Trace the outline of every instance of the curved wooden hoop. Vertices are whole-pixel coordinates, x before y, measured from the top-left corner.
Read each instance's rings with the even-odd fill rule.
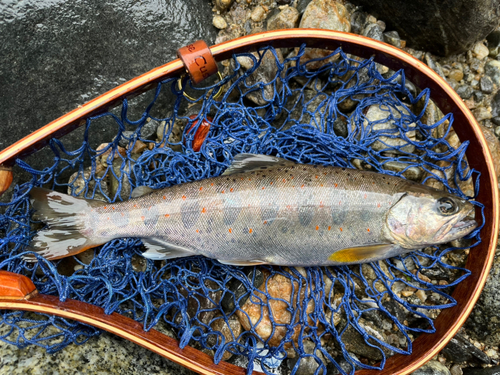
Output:
[[[435,321],[436,334],[424,334],[418,337],[413,344],[414,350],[410,356],[396,355],[388,359],[383,371],[362,370],[356,371],[357,375],[392,375],[407,374],[413,371],[429,360],[442,349],[458,330],[470,313],[481,292],[492,264],[497,242],[498,224],[499,219],[498,186],[490,152],[480,128],[473,116],[461,99],[443,79],[423,63],[410,55],[389,45],[361,36],[328,30],[308,29],[293,29],[266,32],[247,36],[216,45],[210,49],[216,61],[221,61],[231,57],[235,53],[251,51],[261,47],[271,45],[277,48],[298,46],[303,43],[310,47],[334,50],[340,46],[344,52],[367,58],[374,57],[375,61],[395,70],[403,69],[407,78],[418,86],[431,89],[431,97],[445,114],[450,112],[454,115],[456,132],[462,142],[466,140],[470,142],[467,155],[470,166],[481,173],[481,189],[477,200],[484,204],[485,224],[482,231],[483,242],[470,252],[466,266],[473,274],[457,286],[453,294],[458,306],[443,311]],[[32,153],[44,146],[50,138],[63,136],[84,123],[87,117],[101,113],[120,102],[123,98],[133,96],[152,88],[158,82],[167,78],[177,76],[183,72],[184,67],[181,61],[177,59],[136,78],[102,95],[45,126],[11,146],[0,152],[0,165],[8,166],[14,164],[15,159]],[[24,305],[15,305],[11,301],[12,308],[21,309]],[[5,303],[2,308],[10,308],[9,303]],[[192,368],[192,364],[188,362],[187,367]]]

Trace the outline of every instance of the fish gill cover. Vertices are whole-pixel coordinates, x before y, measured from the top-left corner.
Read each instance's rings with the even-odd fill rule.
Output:
[[[43,224],[32,221],[28,193],[33,186],[43,186],[82,197],[110,202],[129,199],[134,186],[164,187],[222,174],[237,153],[269,154],[299,162],[364,169],[404,177],[447,190],[480,206],[474,199],[479,189],[479,178],[474,186],[471,176],[478,173],[468,167],[465,152],[469,142],[457,143],[452,114],[442,115],[430,99],[428,89],[420,90],[406,80],[403,71],[393,72],[369,60],[360,59],[336,50],[330,56],[303,63],[300,59],[306,49],[303,45],[293,57],[281,59],[281,51],[266,47],[255,53],[238,54],[226,62],[224,80],[205,87],[193,87],[188,80],[167,79],[150,91],[130,100],[124,99],[120,107],[89,119],[80,131],[81,147],[75,150],[65,149],[63,140],[51,139],[50,146],[55,164],[39,171],[19,159],[16,164],[31,174],[31,180],[15,187],[11,203],[0,203],[0,269],[30,276],[40,293],[58,296],[61,300],[74,299],[100,306],[108,313],[117,312],[143,323],[145,331],[154,328],[175,335],[182,346],[191,345],[213,355],[216,363],[223,359],[248,368],[249,375],[255,369],[270,373],[296,373],[300,366],[311,366],[316,374],[336,373],[351,374],[358,368],[383,369],[387,357],[395,353],[410,354],[413,340],[422,332],[434,333],[433,320],[442,309],[457,305],[450,292],[471,273],[463,267],[468,249],[480,243],[479,228],[452,246],[437,246],[387,260],[356,266],[295,268],[265,266],[249,267],[228,266],[201,256],[160,261],[142,258],[142,242],[131,237],[117,240],[73,257],[51,262],[37,255],[38,263],[25,263],[22,258],[30,239]],[[32,344],[42,346],[52,353],[72,343],[81,344],[100,333],[96,328],[50,315],[2,311],[2,340],[21,347]],[[103,145],[98,139],[99,129],[115,126],[117,136]],[[287,367],[276,370],[286,357]]]

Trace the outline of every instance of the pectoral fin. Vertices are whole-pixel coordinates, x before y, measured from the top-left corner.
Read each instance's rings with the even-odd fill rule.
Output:
[[[397,255],[398,251],[400,247],[393,244],[374,244],[376,245],[353,247],[339,250],[330,255],[328,260],[337,264],[346,264],[365,263],[382,259]]]
[[[155,260],[170,259],[195,255],[192,251],[186,248],[173,244],[167,242],[160,239],[142,239],[142,241],[147,250],[147,251],[142,254],[145,258]]]

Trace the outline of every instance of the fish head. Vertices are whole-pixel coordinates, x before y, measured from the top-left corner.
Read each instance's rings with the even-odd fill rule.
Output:
[[[474,211],[474,206],[468,201],[451,194],[433,189],[428,189],[420,184],[421,187],[405,193],[396,204],[392,206],[388,213],[386,222],[388,234],[392,241],[404,248],[415,249],[449,242],[467,235],[477,227],[477,223],[471,216]]]

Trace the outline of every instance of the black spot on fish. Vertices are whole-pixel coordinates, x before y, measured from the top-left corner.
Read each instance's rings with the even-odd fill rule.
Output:
[[[225,225],[229,225],[233,224],[238,217],[242,209],[241,200],[238,193],[234,193],[224,199],[223,204],[223,221]]]
[[[183,223],[185,228],[189,229],[193,227],[197,222],[200,215],[200,208],[198,200],[190,201],[182,204],[180,209],[181,215],[181,219]]]

